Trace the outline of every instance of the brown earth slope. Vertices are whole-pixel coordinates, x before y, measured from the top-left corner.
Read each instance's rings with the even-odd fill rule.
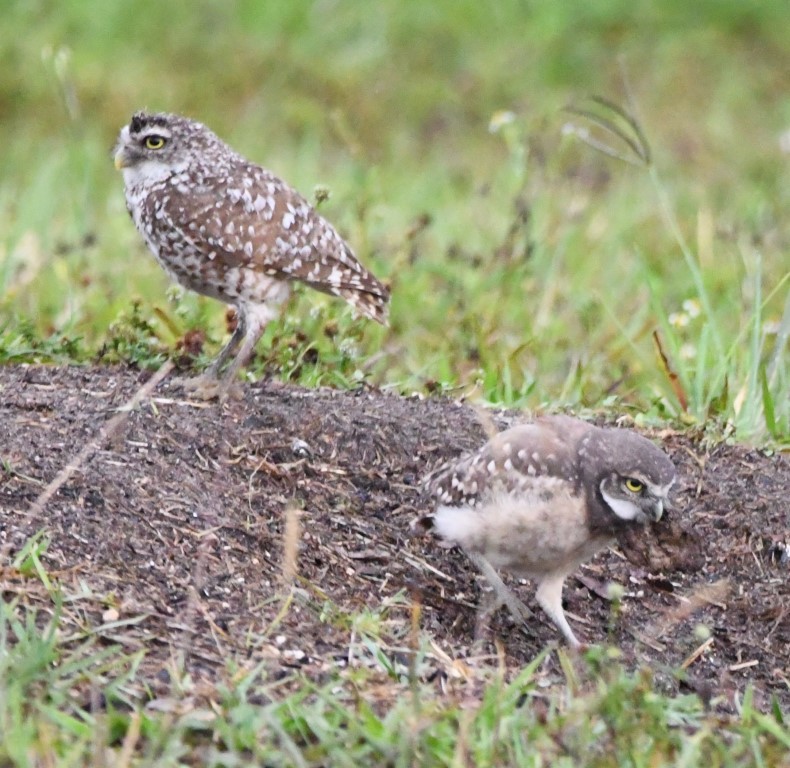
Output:
[[[83,594],[65,609],[63,620],[79,632],[91,631],[130,650],[146,648],[143,674],[156,680],[179,649],[194,677],[212,675],[232,657],[245,664],[263,659],[275,675],[297,667],[318,680],[329,667],[347,662],[350,629],[337,616],[389,603],[392,618],[407,627],[410,599],[422,602],[421,622],[446,658],[468,658],[475,633],[479,580],[462,554],[413,533],[409,524],[421,508],[417,487],[422,474],[439,461],[480,445],[486,435],[476,410],[442,399],[420,400],[373,392],[308,391],[271,382],[245,387],[244,399],[223,405],[189,402],[177,386],[165,380],[73,474],[38,514],[28,512],[48,483],[93,439],[149,376],[132,369],[0,367],[0,588],[6,600],[16,597],[46,611],[47,594],[8,565],[28,536],[45,527],[51,540],[44,562],[66,594]],[[724,443],[706,450],[691,437],[669,431],[658,435],[679,469],[673,512],[649,533],[633,536],[599,556],[568,580],[564,594],[572,623],[589,642],[606,641],[621,647],[627,661],[665,670],[687,669],[685,686],[729,704],[752,681],[759,705],[767,706],[771,693],[790,706],[790,459]],[[516,670],[559,635],[537,610],[535,623],[520,632],[503,612],[496,615],[490,633],[502,639],[507,666]],[[287,611],[281,611],[285,509],[295,503],[301,508],[295,598]],[[625,589],[618,613],[605,597],[610,580]],[[525,417],[511,413],[490,414],[497,430]],[[530,586],[516,586],[523,598],[534,608]],[[391,600],[401,590],[408,599]]]

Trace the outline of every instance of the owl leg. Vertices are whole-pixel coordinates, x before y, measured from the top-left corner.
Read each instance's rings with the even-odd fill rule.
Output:
[[[527,607],[507,586],[487,559],[480,554],[467,552],[468,556],[486,578],[493,588],[498,603],[492,608],[494,609],[500,605],[506,605],[516,620],[525,622],[532,617],[532,613]]]
[[[209,400],[219,397],[221,399],[230,394],[229,388],[223,386],[220,375],[222,369],[233,354],[246,335],[246,319],[244,313],[239,313],[236,327],[230,339],[223,349],[205,372],[198,376],[187,379],[181,382],[185,390],[191,393],[198,399]]]
[[[255,299],[240,301],[236,306],[238,319],[236,327],[230,339],[209,368],[203,375],[186,383],[186,388],[192,390],[198,398],[209,400],[214,398],[225,399],[230,395],[240,396],[241,392],[236,380],[240,368],[247,363],[268,323],[279,315],[280,306],[286,301],[290,293],[290,286],[287,281],[271,279],[267,282],[259,284]],[[223,374],[222,368],[230,361]]]
[[[547,615],[560,630],[571,647],[575,649],[581,648],[581,644],[576,637],[566,619],[562,605],[562,590],[566,574],[552,574],[541,581],[536,594],[536,599]]]
[[[273,306],[266,304],[256,304],[239,306],[239,323],[231,339],[221,353],[218,359],[218,364],[221,358],[227,359],[231,355],[234,348],[241,342],[240,348],[222,376],[220,398],[233,386],[239,371],[249,360],[268,323],[279,315],[278,305]],[[234,344],[234,338],[241,327],[240,333]],[[220,364],[224,363],[223,359]]]
[[[247,327],[246,314],[238,311],[236,327],[230,339],[220,352],[216,358],[205,372],[205,376],[219,379],[221,371],[243,340],[247,332]]]

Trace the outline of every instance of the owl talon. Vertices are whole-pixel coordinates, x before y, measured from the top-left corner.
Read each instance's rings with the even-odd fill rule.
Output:
[[[199,376],[178,381],[184,390],[197,399],[207,401],[217,399],[221,403],[229,398],[237,400],[242,398],[243,392],[241,385],[234,381],[221,380],[210,374],[204,374]]]

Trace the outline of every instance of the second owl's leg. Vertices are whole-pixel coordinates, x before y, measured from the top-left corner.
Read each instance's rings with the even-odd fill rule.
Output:
[[[222,392],[222,388],[220,380],[220,374],[222,369],[238,347],[246,334],[246,318],[244,313],[237,312],[237,324],[230,339],[213,362],[202,374],[185,380],[181,382],[185,390],[194,394],[197,398],[207,400],[220,396]]]
[[[272,280],[259,294],[260,300],[253,302],[244,302],[236,305],[238,320],[237,325],[229,341],[204,375],[186,383],[186,388],[191,390],[199,398],[207,400],[217,398],[222,400],[231,395],[240,396],[240,390],[236,382],[239,369],[248,361],[267,324],[278,316],[280,307],[289,296],[290,288],[286,282]],[[222,368],[232,356],[233,358],[220,378]],[[238,352],[233,356],[238,347]]]
[[[215,361],[204,374],[185,383],[185,388],[193,392],[196,397],[207,400],[217,398],[221,401],[230,396],[237,398],[241,397],[241,390],[237,380],[238,371],[249,359],[267,324],[278,313],[264,305],[254,307],[253,311],[246,307],[239,308],[238,323],[232,336]],[[240,349],[220,377],[221,369],[240,344]]]
[[[562,633],[571,647],[577,649],[582,646],[576,637],[566,619],[562,605],[562,590],[565,579],[565,574],[555,574],[547,577],[541,582],[536,593],[536,599],[545,612]]]
[[[474,649],[482,649],[489,639],[490,635],[492,616],[502,607],[503,603],[498,593],[490,584],[486,578],[485,586],[481,585],[479,602],[475,617],[474,640]]]
[[[239,327],[243,327],[243,338],[239,350],[222,376],[219,394],[220,398],[226,396],[234,385],[239,371],[249,360],[268,323],[279,315],[279,302],[272,304],[267,303],[243,305],[239,307]],[[225,353],[224,349],[220,357]]]
[[[246,314],[237,310],[237,319],[236,326],[231,337],[227,343],[222,349],[216,358],[205,372],[205,375],[219,379],[221,371],[237,349],[247,333]]]

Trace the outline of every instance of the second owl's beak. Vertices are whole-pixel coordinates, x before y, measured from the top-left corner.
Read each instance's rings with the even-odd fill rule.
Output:
[[[123,147],[115,153],[114,158],[114,165],[116,170],[120,170],[127,166],[126,157],[125,152]]]

